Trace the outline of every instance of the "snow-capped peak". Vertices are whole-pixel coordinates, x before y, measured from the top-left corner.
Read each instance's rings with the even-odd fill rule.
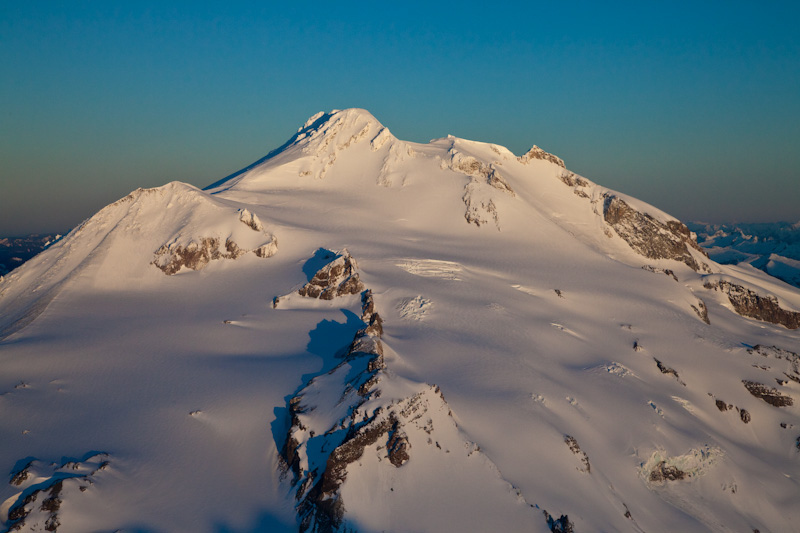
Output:
[[[311,116],[302,127],[298,129],[298,133],[308,130],[315,130],[324,129],[325,124],[341,121],[358,124],[375,123],[380,124],[376,118],[367,110],[359,108],[349,108],[342,110],[335,109],[329,112],[321,111]]]
[[[308,151],[323,150],[329,146],[338,136],[340,144],[347,144],[348,139],[356,140],[366,137],[369,132],[378,133],[384,126],[370,113],[364,109],[352,108],[344,110],[334,110],[328,113],[320,112],[312,116],[298,131],[291,143],[293,145],[306,145]]]
[[[357,143],[368,144],[374,152],[386,146],[388,149],[396,139],[373,115],[364,109],[352,108],[318,113],[311,116],[286,143],[272,151],[268,155],[236,173],[205,188],[215,193],[235,187],[248,190],[262,188],[265,184],[259,178],[267,171],[281,165],[297,161],[296,170],[291,178],[300,178],[309,177],[322,179],[341,153]]]
[[[718,264],[702,253],[687,226],[653,207],[570,172],[559,158],[536,147],[520,158],[498,145],[449,137],[423,144],[399,141],[367,111],[353,109],[313,115],[285,145],[244,170],[203,190],[179,183],[139,190],[106,208],[0,282],[0,463],[11,483],[0,484],[0,527],[29,531],[58,526],[59,530],[272,531],[658,531],[792,530],[800,518],[797,466],[800,444],[800,292],[755,269]],[[771,270],[793,266],[771,255]]]

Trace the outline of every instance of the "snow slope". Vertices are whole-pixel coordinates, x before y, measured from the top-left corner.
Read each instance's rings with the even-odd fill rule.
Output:
[[[800,410],[800,328],[800,292],[753,268],[717,264],[704,254],[684,225],[660,210],[571,173],[560,159],[535,147],[520,158],[501,146],[448,137],[421,144],[400,141],[364,109],[314,115],[287,143],[260,161],[202,190],[180,183],[138,191],[106,208],[0,282],[0,463],[10,476],[0,495],[0,518],[6,528],[50,525],[60,531],[277,531],[354,529],[360,531],[558,531],[791,531],[800,517]]]

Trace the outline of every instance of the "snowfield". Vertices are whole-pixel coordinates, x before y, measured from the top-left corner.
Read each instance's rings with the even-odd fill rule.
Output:
[[[138,191],[108,206],[0,282],[0,466],[8,475],[0,487],[0,525],[7,530],[170,532],[335,531],[794,531],[800,518],[800,291],[750,266],[721,265],[706,256],[687,227],[664,212],[570,172],[562,160],[536,147],[520,157],[497,145],[448,137],[421,144],[401,141],[364,109],[315,114],[288,142],[263,159],[203,190],[178,182]]]

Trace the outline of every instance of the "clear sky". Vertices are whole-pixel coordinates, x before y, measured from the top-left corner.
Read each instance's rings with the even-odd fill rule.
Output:
[[[797,2],[466,2],[96,2],[0,2],[0,236],[68,229],[133,189],[179,180],[203,187],[256,160],[284,142],[315,111],[364,107],[401,139],[422,142],[449,134],[504,145],[520,155],[534,143],[564,159],[568,167],[600,184],[643,199],[686,221],[800,221],[800,9]]]

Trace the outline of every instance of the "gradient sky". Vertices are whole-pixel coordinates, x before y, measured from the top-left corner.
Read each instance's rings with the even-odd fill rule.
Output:
[[[504,145],[521,155],[534,143],[563,158],[570,169],[601,184],[649,202],[684,220],[757,222],[800,219],[800,8],[796,2],[660,2],[505,2],[484,3],[289,2],[278,6],[265,2],[1,2],[0,8],[0,235],[66,230],[131,190],[179,180],[203,187],[254,161],[281,144],[316,111],[356,107],[367,108],[400,139],[423,142],[449,134]]]

